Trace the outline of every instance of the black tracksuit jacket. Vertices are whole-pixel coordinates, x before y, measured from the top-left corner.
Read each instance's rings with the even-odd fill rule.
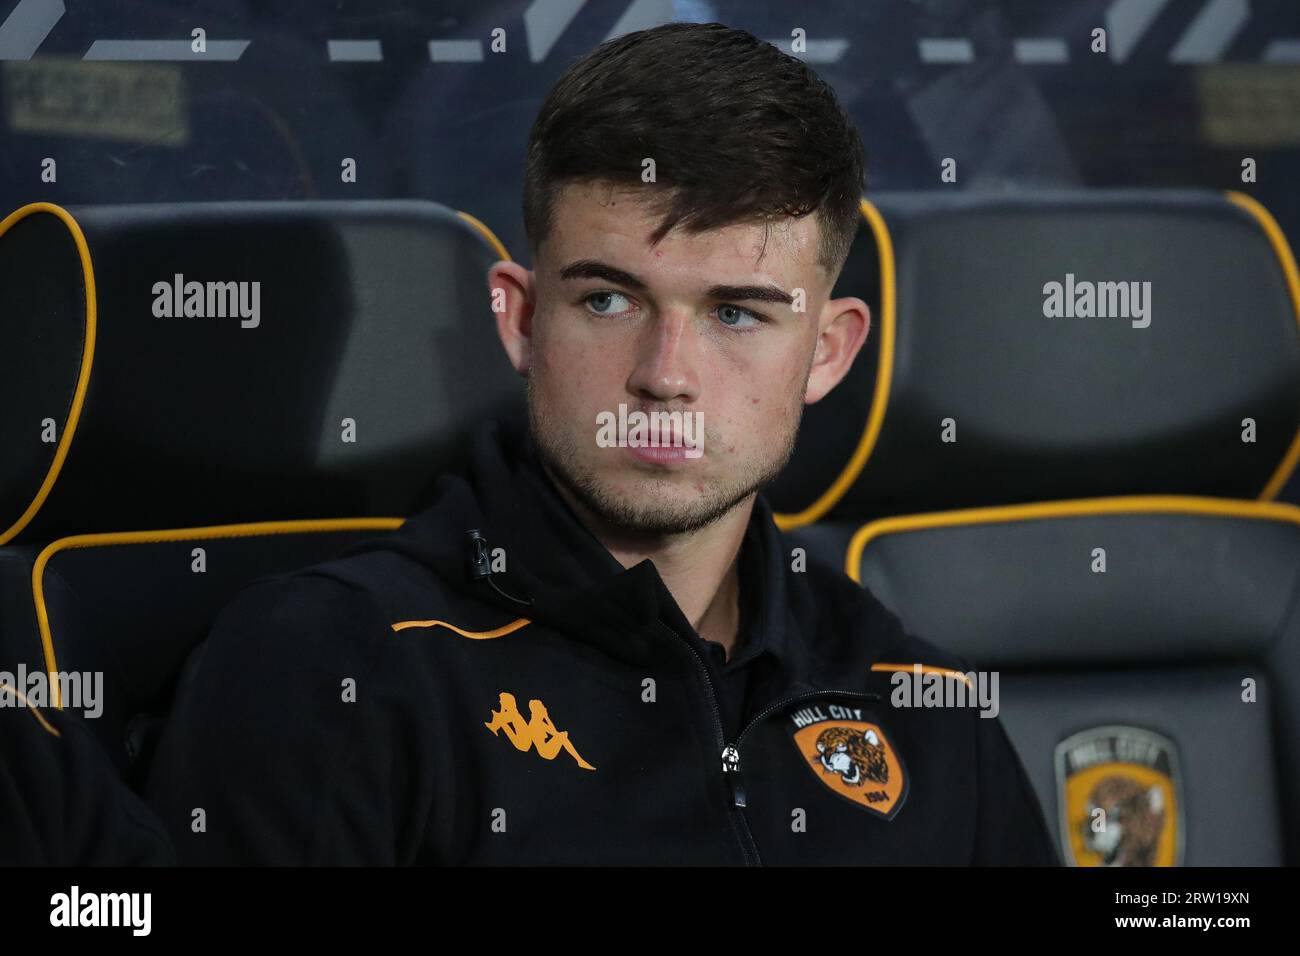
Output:
[[[258,579],[221,612],[182,691],[150,772],[146,796],[172,834],[181,863],[555,864],[1056,864],[1059,860],[1034,792],[1000,723],[972,708],[894,708],[886,663],[970,670],[966,662],[904,632],[897,618],[838,569],[809,560],[806,570],[792,570],[791,549],[760,494],[741,551],[742,639],[733,662],[694,632],[649,559],[625,570],[577,519],[542,471],[522,417],[482,425],[465,466],[440,478],[432,504],[399,528],[300,572]],[[478,528],[497,567],[489,580],[473,576],[465,536]]]
[[[173,865],[178,861],[167,832],[149,807],[127,786],[84,719],[74,712],[30,705],[25,696],[7,687],[0,689],[7,705],[0,708],[0,866],[36,866]]]

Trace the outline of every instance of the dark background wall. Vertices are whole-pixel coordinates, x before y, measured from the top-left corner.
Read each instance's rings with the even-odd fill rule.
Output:
[[[940,159],[957,158],[960,190],[999,190],[1085,186],[1196,186],[1245,189],[1268,206],[1294,240],[1300,228],[1300,4],[1292,0],[824,0],[820,2],[612,0],[442,0],[435,2],[336,0],[0,0],[0,207],[7,209],[40,198],[63,203],[336,197],[428,197],[472,212],[489,222],[516,255],[524,254],[519,210],[520,154],[545,89],[569,62],[608,36],[670,20],[720,20],[789,46],[792,29],[802,28],[809,41],[805,57],[832,83],[861,127],[869,157],[868,189],[938,188]],[[190,30],[204,28],[210,45],[202,63],[189,53]],[[58,160],[58,182],[41,183],[41,158]],[[357,183],[340,182],[342,157],[358,160]],[[1242,158],[1257,159],[1258,182],[1241,184]],[[1091,52],[1091,30],[1107,28],[1108,52]],[[495,28],[505,30],[506,52],[488,48]],[[371,41],[344,49],[336,40]]]

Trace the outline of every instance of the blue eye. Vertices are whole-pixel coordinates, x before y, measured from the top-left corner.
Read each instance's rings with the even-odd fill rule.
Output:
[[[626,311],[629,304],[627,297],[619,293],[607,291],[599,291],[584,297],[583,301],[594,314],[601,315],[611,315]],[[610,308],[616,300],[622,300],[625,304],[623,308]]]
[[[760,324],[762,320],[757,314],[733,305],[722,305],[717,310],[719,318],[725,325],[731,328],[748,328]],[[729,318],[736,318],[740,321],[729,321]],[[742,322],[745,317],[749,319],[748,323]]]

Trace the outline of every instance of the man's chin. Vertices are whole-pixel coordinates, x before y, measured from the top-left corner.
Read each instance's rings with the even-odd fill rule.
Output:
[[[659,508],[643,505],[626,505],[621,501],[612,506],[602,507],[598,513],[607,525],[622,532],[658,536],[672,536],[696,532],[714,523],[726,512],[702,507],[695,508],[678,506]]]
[[[759,486],[729,488],[707,472],[707,458],[694,460],[682,466],[663,467],[637,462],[629,456],[619,461],[598,455],[594,461],[577,454],[574,442],[556,441],[553,437],[534,442],[552,480],[608,529],[637,534],[664,536],[693,533],[711,525],[728,514],[757,490]]]
[[[680,474],[648,474],[637,468],[637,473],[610,479],[602,478],[578,490],[579,497],[590,510],[609,526],[624,531],[644,534],[673,535],[697,531],[722,518],[747,497],[748,492],[726,497],[706,482],[702,491],[700,479]]]

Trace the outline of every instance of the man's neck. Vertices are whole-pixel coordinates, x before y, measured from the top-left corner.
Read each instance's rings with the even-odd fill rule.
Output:
[[[552,484],[582,522],[623,567],[629,568],[647,558],[652,560],[661,578],[686,618],[702,639],[717,642],[725,648],[728,660],[735,654],[740,623],[740,594],[739,555],[754,503],[753,495],[707,527],[683,535],[653,535],[611,527],[573,496],[563,483],[550,478]]]

